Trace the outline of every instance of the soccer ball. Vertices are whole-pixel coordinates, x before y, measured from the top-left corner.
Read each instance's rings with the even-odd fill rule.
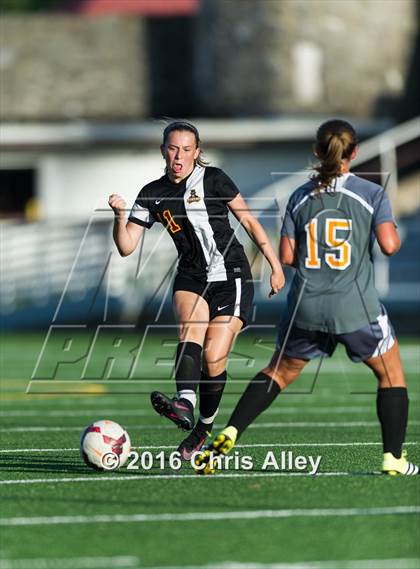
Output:
[[[108,420],[101,420],[93,423],[86,428],[82,434],[80,444],[80,449],[81,455],[86,464],[96,470],[115,470],[123,465],[126,461],[131,450],[131,442],[128,434],[118,423]]]

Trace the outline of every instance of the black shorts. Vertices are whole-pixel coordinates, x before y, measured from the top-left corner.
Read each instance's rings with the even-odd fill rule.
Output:
[[[350,333],[335,334],[319,331],[306,330],[293,326],[287,336],[288,325],[286,323],[279,328],[276,345],[276,350],[289,357],[305,360],[311,360],[318,357],[332,357],[338,343],[343,344],[350,359],[355,362],[359,362],[382,355],[394,345],[395,339],[395,334],[384,307],[382,305],[382,313],[376,320],[357,330]]]
[[[245,328],[250,319],[254,294],[254,287],[251,275],[234,278],[224,281],[208,282],[197,279],[184,273],[178,273],[174,281],[173,290],[173,294],[179,290],[194,292],[203,298],[209,306],[209,317],[210,321],[217,316],[235,316],[241,319]]]

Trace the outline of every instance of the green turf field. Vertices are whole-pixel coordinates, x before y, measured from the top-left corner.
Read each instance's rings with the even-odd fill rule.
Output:
[[[94,351],[84,383],[71,381],[80,377],[83,361],[59,365],[55,379],[29,382],[46,335],[11,335],[2,341],[1,516],[1,548],[0,569],[162,568],[221,567],[226,569],[311,568],[420,568],[419,477],[384,477],[378,474],[381,458],[380,434],[375,412],[375,381],[363,366],[350,363],[340,350],[331,361],[323,362],[315,382],[316,364],[312,363],[289,395],[285,392],[243,437],[238,448],[241,456],[250,455],[255,467],[250,471],[229,470],[212,477],[198,477],[187,464],[179,472],[161,468],[157,459],[151,471],[122,469],[102,475],[87,468],[80,459],[78,449],[80,431],[92,421],[107,418],[125,425],[138,452],[171,453],[182,438],[182,433],[151,410],[148,395],[151,389],[166,388],[170,393],[175,387],[163,378],[170,373],[169,356],[174,344],[156,337],[144,347],[132,380],[123,380],[130,363],[123,359],[112,367],[106,357],[106,341]],[[269,359],[270,340],[256,342],[246,333],[238,340],[229,373],[243,382],[231,381],[223,400],[217,426],[222,427],[244,384]],[[402,342],[402,353],[410,389],[410,419],[406,446],[411,461],[420,463],[419,430],[419,349],[413,340]],[[321,457],[319,474],[313,477],[304,472],[261,468],[268,450],[279,458],[282,451],[291,451],[295,455]],[[38,367],[38,376],[47,376],[54,367],[54,345],[49,345]],[[76,340],[82,344],[89,338],[83,335]],[[56,339],[60,350],[66,338]],[[131,337],[134,347],[139,340]]]

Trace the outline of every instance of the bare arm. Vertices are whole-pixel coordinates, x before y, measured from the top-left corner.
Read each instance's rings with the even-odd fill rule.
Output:
[[[291,238],[287,236],[282,236],[280,240],[280,260],[282,264],[291,266],[295,266],[295,262],[296,244],[295,239]]]
[[[145,228],[142,226],[132,222],[127,222],[125,217],[126,203],[121,197],[113,193],[109,198],[109,205],[113,210],[115,215],[114,220],[113,235],[114,241],[121,256],[124,257],[130,255],[136,248],[143,233]]]
[[[242,196],[239,193],[234,199],[230,201],[228,205],[230,209],[235,216],[247,232],[250,237],[256,244],[267,260],[271,267],[272,271],[271,281],[272,293],[276,294],[283,288],[285,281],[283,271],[279,260],[271,244],[265,231],[259,222],[252,214]]]
[[[385,222],[376,226],[375,231],[376,238],[378,242],[380,248],[383,253],[388,256],[392,256],[399,251],[401,244],[400,238],[396,228],[393,222]]]

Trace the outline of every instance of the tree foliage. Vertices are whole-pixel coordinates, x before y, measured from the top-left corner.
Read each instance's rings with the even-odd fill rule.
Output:
[[[63,6],[63,0],[0,0],[0,12],[4,13],[9,12],[36,12],[54,10]]]

